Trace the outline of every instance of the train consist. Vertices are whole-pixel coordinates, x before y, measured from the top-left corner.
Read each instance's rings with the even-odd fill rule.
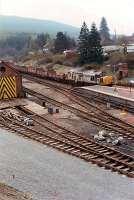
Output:
[[[102,72],[96,72],[92,71],[88,72],[80,72],[70,71],[66,73],[59,73],[53,70],[45,70],[42,68],[28,67],[16,66],[15,68],[22,73],[23,73],[39,77],[44,78],[49,80],[53,80],[59,82],[66,83],[79,86],[93,85],[97,84],[104,85],[112,85],[113,83],[113,77],[111,76],[103,76]]]

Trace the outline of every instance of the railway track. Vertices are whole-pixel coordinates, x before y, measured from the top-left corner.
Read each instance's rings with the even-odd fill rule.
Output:
[[[91,162],[107,169],[118,172],[118,173],[123,174],[129,177],[134,178],[134,160],[131,156],[114,149],[98,143],[93,140],[80,135],[74,132],[67,130],[64,128],[50,121],[43,117],[36,115],[35,115],[33,119],[38,124],[42,127],[45,128],[40,131],[39,130],[37,131],[34,127],[32,128],[26,126],[14,120],[7,117],[3,116],[0,117],[0,126],[13,131],[24,137],[32,139],[64,152],[80,158],[85,160],[86,161]],[[43,123],[46,122],[48,123]]]
[[[81,89],[77,89],[77,91],[75,90],[73,90],[73,94],[77,94],[75,95],[80,96],[89,101],[93,101],[97,103],[104,104],[104,103],[107,104],[107,102],[109,102],[113,108],[120,109],[124,109],[129,112],[133,114],[134,112],[134,107],[126,104],[126,105],[112,101],[113,100],[108,100],[108,101],[100,97],[99,95],[87,96],[85,93],[84,95]]]
[[[115,122],[113,119],[107,118],[107,116],[103,116],[101,112],[99,115],[99,113],[94,111],[94,113],[93,113],[90,111],[84,111],[83,109],[77,108],[73,106],[71,106],[62,102],[60,102],[54,99],[48,97],[42,94],[36,92],[27,88],[23,88],[23,90],[27,93],[28,93],[33,96],[35,96],[40,99],[47,102],[51,103],[51,104],[56,106],[61,107],[64,109],[66,109],[72,112],[88,121],[92,122],[96,125],[98,126],[98,124],[101,128],[105,128],[106,130],[113,131],[119,135],[127,138],[128,139],[132,140],[134,137],[134,127],[129,124],[123,122],[119,120]]]
[[[52,81],[41,78],[34,76],[33,76],[26,74],[22,73],[23,78],[25,78],[38,83],[48,85],[46,86],[52,87],[56,89],[62,89],[61,92],[64,90],[69,90],[75,87],[73,87],[73,86],[61,83],[59,83],[55,81],[52,82]]]
[[[71,95],[68,93],[70,89],[72,89],[76,87],[71,87],[65,84],[63,86],[63,84],[48,80],[44,79],[40,77],[28,75],[23,73],[23,76],[26,78],[41,84],[47,85],[48,86],[54,88],[61,93],[69,97],[69,98],[76,97],[81,97],[87,100],[88,104],[89,106],[89,104],[93,106],[95,105],[89,102],[93,101],[96,102],[98,105],[98,102],[102,106],[107,104],[107,101],[103,99],[102,99],[98,96],[99,95],[90,97],[86,95],[85,95],[81,92],[81,88],[79,92],[78,88],[76,92],[76,90],[72,90]],[[120,109],[124,109],[125,106],[125,110],[131,113],[134,113],[134,108],[130,106],[113,102],[111,100],[111,106],[113,106],[113,108]],[[106,115],[106,112],[105,113]]]
[[[55,130],[58,130],[58,133],[60,133],[62,129],[63,133],[65,130],[65,134],[66,132],[70,132],[68,133],[70,134],[72,135],[69,135],[69,137],[74,134],[75,135],[79,136],[83,138],[89,139],[99,144],[100,144],[100,142],[95,141],[92,136],[91,138],[90,136],[90,138],[85,136],[84,135],[84,138],[83,135],[83,133],[78,133],[78,132],[75,128],[71,129],[71,130],[59,125],[53,121],[49,119],[47,118],[49,117],[44,116],[46,117],[38,115],[35,113],[31,111],[23,106],[19,106],[18,110],[19,108],[19,112],[20,111],[24,114],[28,114],[29,116],[29,114],[33,116],[35,115],[35,117],[37,116],[37,121],[34,117],[34,121],[35,121],[42,126],[44,126],[44,123],[48,128],[52,128],[52,126],[55,133]],[[124,144],[126,145],[121,145],[120,147],[116,148],[115,146],[111,148],[122,150],[130,150],[130,151],[132,154],[133,157],[134,148],[132,147],[134,147],[132,144],[130,148],[130,145]],[[101,146],[102,145],[105,143],[101,143]],[[111,147],[110,145],[107,146]],[[43,123],[42,121],[43,119]]]
[[[71,92],[71,94],[69,89],[62,86],[61,87],[59,83],[58,86],[56,82],[56,84],[53,84],[52,82],[44,80],[42,80],[39,78],[32,77],[30,76],[26,76],[27,78],[31,80],[39,83],[42,84],[46,85],[52,88],[53,88],[59,92],[63,94],[69,98],[74,102],[78,104],[87,110],[89,110],[96,114],[102,118],[109,119],[109,121],[112,120],[112,123],[116,124],[117,126],[119,125],[123,126],[126,131],[133,131],[134,133],[134,126],[128,123],[123,121],[120,119],[116,117],[115,117],[109,113],[105,112],[103,106],[101,109],[100,105],[98,106],[88,101],[89,100],[91,99],[86,96],[84,96],[79,92],[75,92],[75,94]],[[87,100],[84,99],[86,98]]]

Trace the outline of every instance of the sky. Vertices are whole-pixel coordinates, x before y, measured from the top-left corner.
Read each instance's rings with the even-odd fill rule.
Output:
[[[72,25],[80,28],[84,20],[90,28],[92,22],[96,22],[98,29],[99,27],[100,21],[103,16],[106,18],[111,33],[115,33],[115,29],[117,34],[124,34],[131,35],[134,31],[134,25],[133,21],[134,17],[134,0],[0,0],[0,15],[9,15],[27,17],[52,20]]]

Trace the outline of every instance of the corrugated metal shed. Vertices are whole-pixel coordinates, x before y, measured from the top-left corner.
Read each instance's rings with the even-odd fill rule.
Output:
[[[11,65],[10,63],[4,61],[0,61],[0,100],[3,99],[9,99],[13,98],[22,97],[22,78],[19,72],[12,66]]]

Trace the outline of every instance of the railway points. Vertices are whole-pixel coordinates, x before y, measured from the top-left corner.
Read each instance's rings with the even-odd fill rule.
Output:
[[[134,100],[133,95],[134,97],[134,93],[133,91],[130,93],[126,92],[126,89],[123,90],[123,88],[121,89],[115,89],[115,87],[111,87],[103,86],[105,87],[99,86],[92,86],[88,87],[82,87],[74,88],[73,92],[78,94],[78,95],[82,96],[87,99],[94,100],[92,101],[97,101],[105,104],[110,103],[111,106],[116,108],[119,109],[125,110],[131,113],[134,113]],[[124,94],[125,92],[125,96]]]
[[[53,8],[53,13],[57,12],[62,13],[62,21],[73,19],[74,25],[70,25],[56,22],[56,16],[51,16],[51,20],[44,20],[47,16],[47,7],[47,3],[38,1],[30,5],[24,0],[17,5],[14,1],[11,5],[2,3],[3,14],[4,16],[0,16],[0,25],[2,22],[2,30],[0,30],[0,200],[83,200],[134,200],[134,97],[134,33],[131,34],[129,24],[127,22],[123,33],[120,22],[114,31],[110,30],[107,20],[107,16],[103,16],[100,21],[100,26],[94,21],[89,28],[85,20],[80,28],[75,27],[76,18],[81,16],[77,16],[77,11],[84,6],[84,1],[79,0],[79,7],[70,1],[67,6],[64,1],[56,0],[54,5],[48,7]],[[114,6],[103,6],[102,1],[99,6],[99,0],[95,5],[92,0],[89,6],[101,11],[102,14],[114,13],[114,21],[117,17],[118,23],[122,20],[118,14],[114,12]],[[5,16],[15,12],[24,15],[24,17]],[[32,8],[31,18],[27,18],[31,10],[25,12],[26,8]],[[88,15],[82,8],[81,12],[85,12],[84,16]],[[89,12],[90,20],[92,20],[91,12]],[[71,15],[72,9],[76,16]],[[51,15],[50,9],[48,8],[49,15]],[[16,10],[12,9],[15,4]],[[85,2],[85,9],[88,5]],[[3,9],[6,4],[7,9]],[[98,18],[96,13],[94,18]]]
[[[21,136],[31,139],[59,150],[63,152],[80,158],[104,168],[109,169],[133,178],[134,176],[134,158],[133,154],[134,142],[133,140],[134,136],[134,128],[133,124],[128,123],[108,112],[105,102],[101,102],[93,101],[83,95],[82,90],[86,91],[86,87],[76,87],[61,83],[54,82],[50,80],[45,80],[39,77],[28,75],[23,75],[23,89],[21,92],[26,94],[26,97],[25,104],[16,105],[14,109],[19,114],[13,114],[12,108],[7,111],[5,109],[1,111],[0,123],[1,127],[16,133]],[[48,112],[50,108],[54,109],[57,108],[59,112]],[[97,135],[101,131],[106,133],[101,136]],[[129,109],[133,108],[133,104],[127,106]],[[91,86],[89,88],[98,87],[96,86]],[[129,99],[129,103],[134,101]],[[120,95],[116,98],[120,99]],[[29,121],[25,123],[27,118]],[[101,142],[100,138],[104,138]],[[111,88],[106,90],[112,90]],[[122,103],[122,104],[126,106],[126,104]]]

